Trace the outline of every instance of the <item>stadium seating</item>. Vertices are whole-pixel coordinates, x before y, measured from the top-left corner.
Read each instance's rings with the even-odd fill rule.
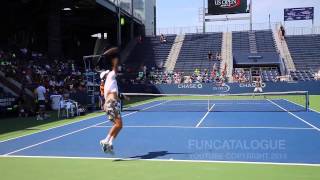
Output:
[[[232,39],[233,37],[233,52],[242,51],[242,52],[246,52],[255,53],[253,52],[252,51],[252,46],[256,46],[257,53],[258,52],[277,52],[276,50],[275,43],[273,37],[272,31],[270,30],[263,30],[259,31],[249,31],[233,32]],[[255,41],[252,41],[252,36]]]
[[[277,52],[276,48],[275,43],[272,32],[271,30],[263,30],[261,31],[255,31],[257,47],[258,52]]]
[[[250,52],[249,36],[248,31],[245,31],[241,32],[233,32],[232,35],[232,46],[233,52],[239,51],[246,52]]]
[[[310,72],[312,71],[304,70],[296,70],[298,71],[294,71],[290,72],[290,73],[292,80],[297,81],[311,81],[315,80],[315,76],[314,73]]]
[[[176,35],[167,35],[166,38],[167,42],[165,43],[160,43],[160,38],[159,36],[153,37],[145,37],[142,42],[143,43],[138,43],[129,56],[126,64],[128,68],[129,67],[133,68],[133,71],[137,71],[140,67],[144,65],[148,67],[149,68],[153,68],[162,69],[165,63],[170,52],[172,46],[176,37]]]
[[[279,58],[275,44],[272,31],[270,30],[262,30],[258,31],[247,31],[233,32],[232,39],[233,47],[232,47],[234,58],[234,62],[235,66],[239,65],[243,65],[247,63],[249,67],[252,64],[265,66],[261,68],[250,68],[240,69],[233,71],[237,74],[243,71],[245,79],[251,80],[253,76],[258,77],[262,77],[263,81],[275,81],[280,74],[278,68],[274,66],[280,63]],[[263,57],[261,59],[253,60],[247,57],[249,56],[253,56],[256,55]]]
[[[304,71],[311,71],[311,73],[316,72],[320,69],[320,35],[296,35],[294,36],[287,36],[286,39],[290,52],[295,64],[295,66],[298,71],[292,74],[295,75],[297,74],[298,77],[302,77],[298,74],[304,74]]]
[[[216,68],[218,68],[219,70],[220,62],[216,57],[216,53],[221,54],[222,38],[222,33],[210,33],[206,34],[186,34],[185,39],[178,58],[174,71],[189,73],[193,72],[197,68],[201,70],[208,69],[212,69],[213,65],[216,64]],[[212,60],[208,60],[208,53],[210,50],[212,53]]]
[[[262,68],[261,71],[261,75],[262,79],[264,82],[277,81],[278,78],[276,77],[280,76],[279,72],[277,68]]]

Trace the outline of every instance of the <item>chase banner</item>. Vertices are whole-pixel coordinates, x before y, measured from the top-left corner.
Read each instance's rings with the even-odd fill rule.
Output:
[[[248,5],[247,4],[247,0],[208,0],[208,15],[217,15],[230,14],[247,13],[247,9]]]
[[[314,19],[314,7],[306,7],[302,8],[292,8],[284,9],[284,21],[302,20],[310,20]]]

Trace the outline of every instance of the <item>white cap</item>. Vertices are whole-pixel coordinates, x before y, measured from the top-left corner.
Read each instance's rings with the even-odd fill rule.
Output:
[[[107,71],[103,71],[100,75],[100,79],[103,79],[110,71],[108,69]]]

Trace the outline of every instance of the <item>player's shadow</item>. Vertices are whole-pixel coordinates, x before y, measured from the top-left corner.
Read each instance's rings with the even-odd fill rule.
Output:
[[[149,152],[148,154],[142,155],[134,156],[127,158],[113,160],[116,161],[131,161],[143,159],[154,159],[168,155],[172,155],[185,154],[190,154],[188,153],[171,153],[167,151],[158,151],[154,152]]]

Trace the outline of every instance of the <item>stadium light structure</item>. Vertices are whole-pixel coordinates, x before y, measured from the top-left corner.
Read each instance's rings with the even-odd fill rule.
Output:
[[[118,25],[117,30],[118,28],[117,33],[117,38],[118,36],[117,40],[118,38],[117,43],[118,47],[121,47],[121,40],[122,42],[121,35],[121,9],[120,4],[121,0],[115,0],[115,3],[117,7],[117,21],[118,19],[117,27]]]
[[[61,10],[66,11],[71,11],[73,9],[69,8],[64,8]]]
[[[108,34],[106,33],[101,34],[103,33],[97,33],[99,34],[95,34],[91,35],[91,37],[100,39],[104,39],[104,40],[108,39]]]

